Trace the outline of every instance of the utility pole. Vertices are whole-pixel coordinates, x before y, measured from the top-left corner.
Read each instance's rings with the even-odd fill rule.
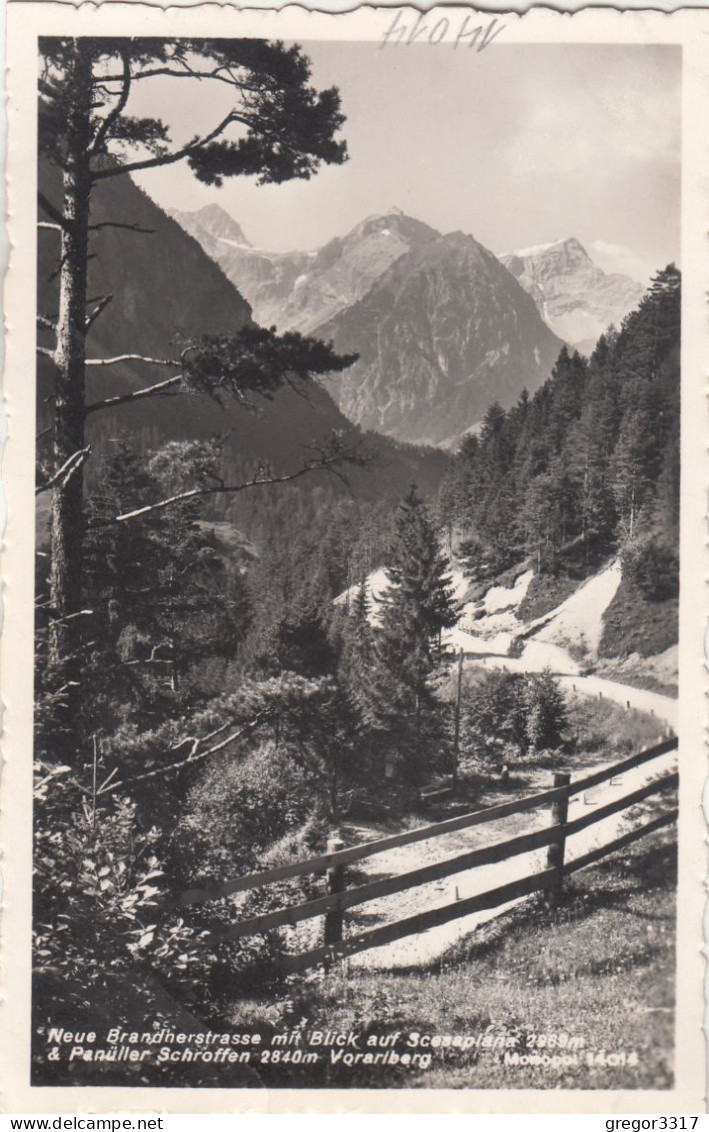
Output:
[[[454,793],[457,793],[458,787],[458,772],[459,756],[460,734],[460,723],[461,703],[464,651],[461,647],[458,658],[457,685],[455,705],[454,728],[453,748],[454,752],[453,773],[453,785]]]

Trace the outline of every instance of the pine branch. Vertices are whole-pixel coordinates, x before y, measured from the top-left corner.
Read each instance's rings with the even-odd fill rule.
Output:
[[[119,118],[127,103],[131,87],[131,80],[130,57],[126,49],[121,52],[123,64],[122,88],[116,104],[103,120],[98,129],[89,150],[89,154],[95,154],[100,150],[115,121]]]
[[[89,444],[85,448],[81,449],[74,453],[65,461],[54,475],[45,483],[36,487],[35,492],[36,496],[50,489],[58,483],[62,481],[64,485],[68,480],[81,466],[90,453],[91,449]]]
[[[258,88],[235,77],[227,67],[222,65],[211,71],[198,71],[191,68],[184,61],[180,61],[185,68],[185,71],[177,71],[167,67],[154,68],[150,70],[133,73],[131,77],[133,82],[153,77],[195,78],[199,80],[206,79],[213,79],[219,81],[243,91],[257,92]],[[119,75],[101,76],[100,83],[121,82],[123,77]]]
[[[147,397],[173,395],[167,391],[184,380],[180,374],[166,380],[125,395],[119,395],[97,402],[88,405],[85,410],[85,415],[123,404],[131,403]],[[159,365],[168,363],[155,363]]]
[[[200,138],[196,138],[182,149],[172,153],[127,164],[117,165],[97,170],[92,173],[92,180],[94,181],[147,169],[166,166],[179,161],[202,148],[221,135],[230,124],[237,122],[247,126],[252,124],[249,120],[238,115],[232,110],[210,133]]]
[[[352,453],[337,453],[308,461],[300,468],[293,472],[278,476],[267,476],[232,485],[226,484],[197,488],[175,494],[162,500],[116,517],[115,522],[125,522],[166,508],[174,504],[204,496],[220,494],[235,494],[252,488],[289,483],[315,471],[322,470],[335,474],[346,482],[340,470],[341,465],[348,464],[363,467],[368,463],[367,457]]]

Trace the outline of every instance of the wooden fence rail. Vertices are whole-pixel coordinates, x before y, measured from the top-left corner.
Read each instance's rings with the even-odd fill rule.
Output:
[[[561,790],[552,789],[524,798],[390,836],[371,842],[320,855],[308,859],[203,888],[188,890],[177,899],[176,907],[200,903],[260,887],[276,881],[309,874],[320,873],[336,865],[349,864],[398,847],[460,830],[538,808],[552,802],[562,794]]]
[[[212,941],[243,938],[324,915],[325,921],[324,944],[301,955],[289,955],[283,960],[282,971],[292,973],[409,936],[473,913],[505,904],[541,890],[553,905],[564,877],[676,820],[675,809],[572,861],[564,862],[566,839],[612,815],[677,786],[677,772],[655,777],[635,790],[568,821],[569,798],[678,748],[676,737],[572,782],[568,774],[556,774],[554,789],[342,850],[340,841],[329,841],[326,854],[182,894],[176,903],[177,907],[212,900],[292,877],[326,872],[326,895],[309,901],[245,919],[210,935]],[[548,850],[546,869],[453,903],[386,924],[342,940],[343,914],[348,908],[485,865],[496,863],[545,846]],[[344,865],[402,846],[529,811],[551,804],[551,826],[489,844],[432,864],[346,889]]]

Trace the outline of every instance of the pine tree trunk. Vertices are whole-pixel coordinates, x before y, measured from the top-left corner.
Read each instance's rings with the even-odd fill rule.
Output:
[[[81,40],[75,40],[69,71],[70,85],[75,94],[67,115],[67,148],[63,177],[63,190],[59,310],[56,328],[54,426],[54,466],[57,470],[71,457],[84,448],[85,406],[85,353],[88,237],[91,179],[88,149],[91,139],[91,57]],[[75,730],[79,668],[77,650],[80,634],[80,618],[72,618],[82,606],[83,496],[83,471],[79,464],[72,474],[53,488],[51,515],[51,551],[50,596],[53,620],[50,630],[49,659],[54,678],[62,684],[69,684],[67,715],[68,743],[76,750],[78,739]]]

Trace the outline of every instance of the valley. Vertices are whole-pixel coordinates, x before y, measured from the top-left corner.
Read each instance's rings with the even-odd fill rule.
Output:
[[[399,1060],[375,1079],[291,1048],[313,1027],[372,1033],[384,1048],[407,1030],[501,1032],[525,1058],[530,1035],[577,1024],[592,1060],[579,1062],[564,1084],[597,1087],[594,1058],[622,1012],[664,1012],[653,1032],[632,1031],[646,1061],[603,1066],[623,1087],[673,1080],[665,985],[647,978],[651,960],[671,969],[675,768],[689,753],[678,752],[681,272],[658,264],[647,287],[596,262],[642,264],[673,241],[658,237],[635,179],[623,184],[627,238],[607,218],[599,183],[612,172],[606,117],[596,124],[594,180],[556,130],[535,129],[533,71],[516,64],[503,100],[516,125],[487,146],[501,176],[465,166],[486,151],[473,144],[467,156],[435,100],[409,115],[406,145],[383,114],[374,112],[361,75],[373,74],[376,106],[404,78],[413,53],[385,72],[368,46],[313,42],[313,59],[296,43],[255,39],[40,38],[34,658],[33,1084],[367,1086],[402,1084]],[[246,1074],[226,1079],[204,1056],[186,1069],[179,1058],[54,1059],[48,1032],[149,1032],[175,1018],[199,1045],[207,1030],[269,1039]],[[507,1063],[477,1051],[440,1059],[427,1078],[419,1061],[414,1085],[464,1088],[477,1072],[484,1087],[510,1083]],[[487,63],[450,68],[463,92]],[[582,233],[497,254],[489,246],[527,244],[561,230]],[[497,114],[499,98],[483,116],[454,101],[477,129]],[[354,90],[351,134],[338,79]],[[409,100],[420,107],[421,77],[410,74]],[[548,131],[552,173],[537,152]],[[646,932],[648,903],[662,910]]]

